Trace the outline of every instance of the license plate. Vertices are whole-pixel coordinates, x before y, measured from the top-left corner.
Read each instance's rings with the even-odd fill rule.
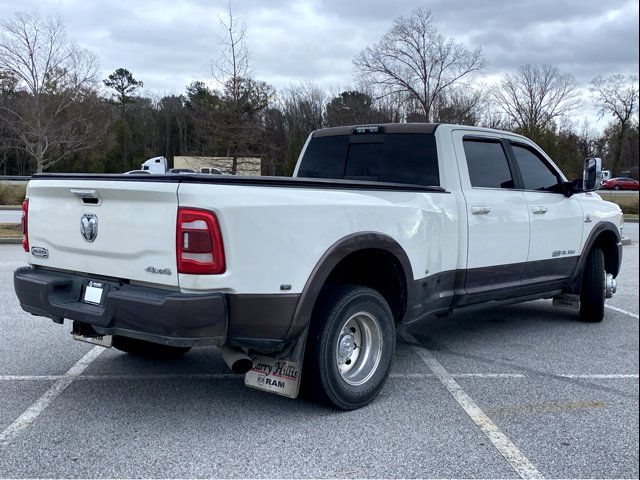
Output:
[[[99,305],[101,304],[104,291],[104,284],[97,282],[93,281],[89,281],[85,288],[83,297],[83,301],[90,304]]]

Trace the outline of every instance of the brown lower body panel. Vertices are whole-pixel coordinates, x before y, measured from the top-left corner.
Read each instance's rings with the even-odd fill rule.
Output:
[[[227,335],[228,343],[240,346],[269,350],[281,348],[284,343],[285,336],[291,324],[301,294],[228,294],[227,299],[229,325]]]

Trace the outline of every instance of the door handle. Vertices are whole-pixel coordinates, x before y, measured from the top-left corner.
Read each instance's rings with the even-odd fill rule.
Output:
[[[487,214],[490,213],[491,209],[490,207],[484,206],[472,206],[471,209],[472,214],[477,215]]]
[[[532,213],[535,214],[544,214],[547,212],[547,208],[546,207],[538,206],[533,206],[532,209]]]

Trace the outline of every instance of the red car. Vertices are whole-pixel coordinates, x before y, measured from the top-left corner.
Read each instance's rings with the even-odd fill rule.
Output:
[[[601,189],[608,190],[639,190],[640,186],[639,182],[633,179],[626,177],[617,177],[602,181],[601,185]]]

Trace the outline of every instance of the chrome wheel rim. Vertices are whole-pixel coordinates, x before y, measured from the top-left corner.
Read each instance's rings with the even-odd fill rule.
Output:
[[[337,340],[335,360],[338,371],[341,377],[347,384],[355,386],[363,384],[369,380],[377,370],[382,354],[383,343],[381,330],[378,320],[371,314],[367,312],[358,312],[347,319],[340,330]]]

